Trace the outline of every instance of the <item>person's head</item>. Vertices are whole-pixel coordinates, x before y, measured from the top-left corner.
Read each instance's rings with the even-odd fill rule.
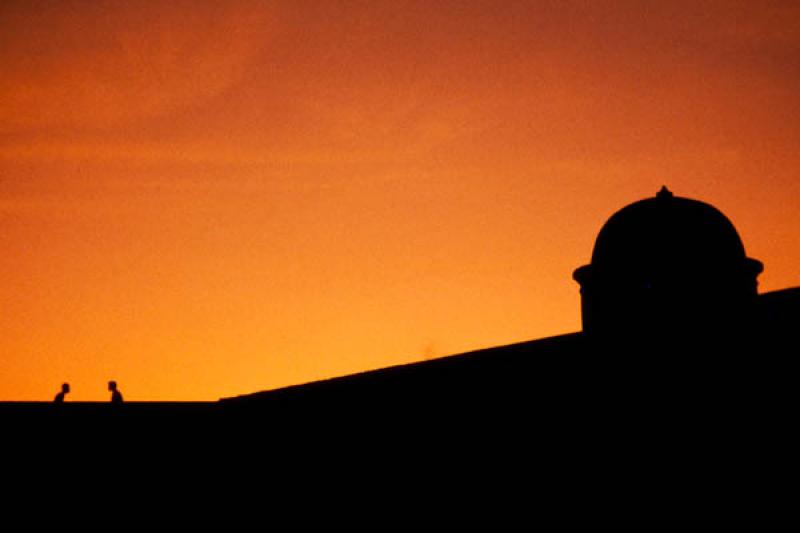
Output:
[[[70,391],[70,385],[67,383],[63,383],[61,387],[62,392],[65,393],[69,393]]]
[[[114,380],[108,382],[108,390],[110,391],[114,391],[117,389],[117,385],[116,381],[112,381]]]

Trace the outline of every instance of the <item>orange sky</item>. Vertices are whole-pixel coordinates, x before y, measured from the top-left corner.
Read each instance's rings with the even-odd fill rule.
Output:
[[[762,291],[800,284],[800,6],[797,2],[673,1],[668,2],[334,1],[5,1],[0,9],[0,400],[50,400],[64,380],[72,384],[71,400],[106,400],[106,380],[116,379],[127,400],[209,400],[580,329],[579,292],[571,271],[588,261],[595,235],[610,213],[667,185],[677,194],[712,202],[735,221],[750,256],[763,260]]]

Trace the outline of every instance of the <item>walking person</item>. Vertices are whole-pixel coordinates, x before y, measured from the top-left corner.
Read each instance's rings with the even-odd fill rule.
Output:
[[[116,381],[108,381],[108,389],[112,394],[110,400],[112,404],[123,404],[123,399],[122,395],[118,389]]]
[[[70,385],[67,383],[63,383],[61,387],[61,391],[56,395],[54,399],[54,403],[60,404],[64,403],[65,397],[70,391]]]

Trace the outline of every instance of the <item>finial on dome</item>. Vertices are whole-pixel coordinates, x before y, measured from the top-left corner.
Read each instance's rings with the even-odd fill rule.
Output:
[[[664,185],[657,194],[655,198],[664,199],[669,199],[674,197],[673,193]]]

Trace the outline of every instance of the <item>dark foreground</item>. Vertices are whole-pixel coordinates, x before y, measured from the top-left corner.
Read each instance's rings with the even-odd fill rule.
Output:
[[[583,350],[581,335],[570,335],[324,382],[208,403],[126,403],[122,405],[87,403],[2,403],[0,409],[7,466],[20,467],[39,485],[53,479],[72,485],[88,478],[94,486],[159,496],[164,503],[199,491],[217,506],[224,497],[256,499],[268,507],[275,504],[272,491],[314,513],[321,501],[340,508],[377,501],[389,506],[391,520],[453,497],[461,502],[457,512],[461,521],[477,511],[511,506],[503,515],[534,523],[632,525],[712,525],[764,526],[785,521],[794,507],[794,493],[786,487],[797,479],[796,374],[788,356],[774,354],[779,345],[727,348],[700,365],[689,347],[682,352],[652,348],[651,359],[632,358],[630,354],[597,359]]]

